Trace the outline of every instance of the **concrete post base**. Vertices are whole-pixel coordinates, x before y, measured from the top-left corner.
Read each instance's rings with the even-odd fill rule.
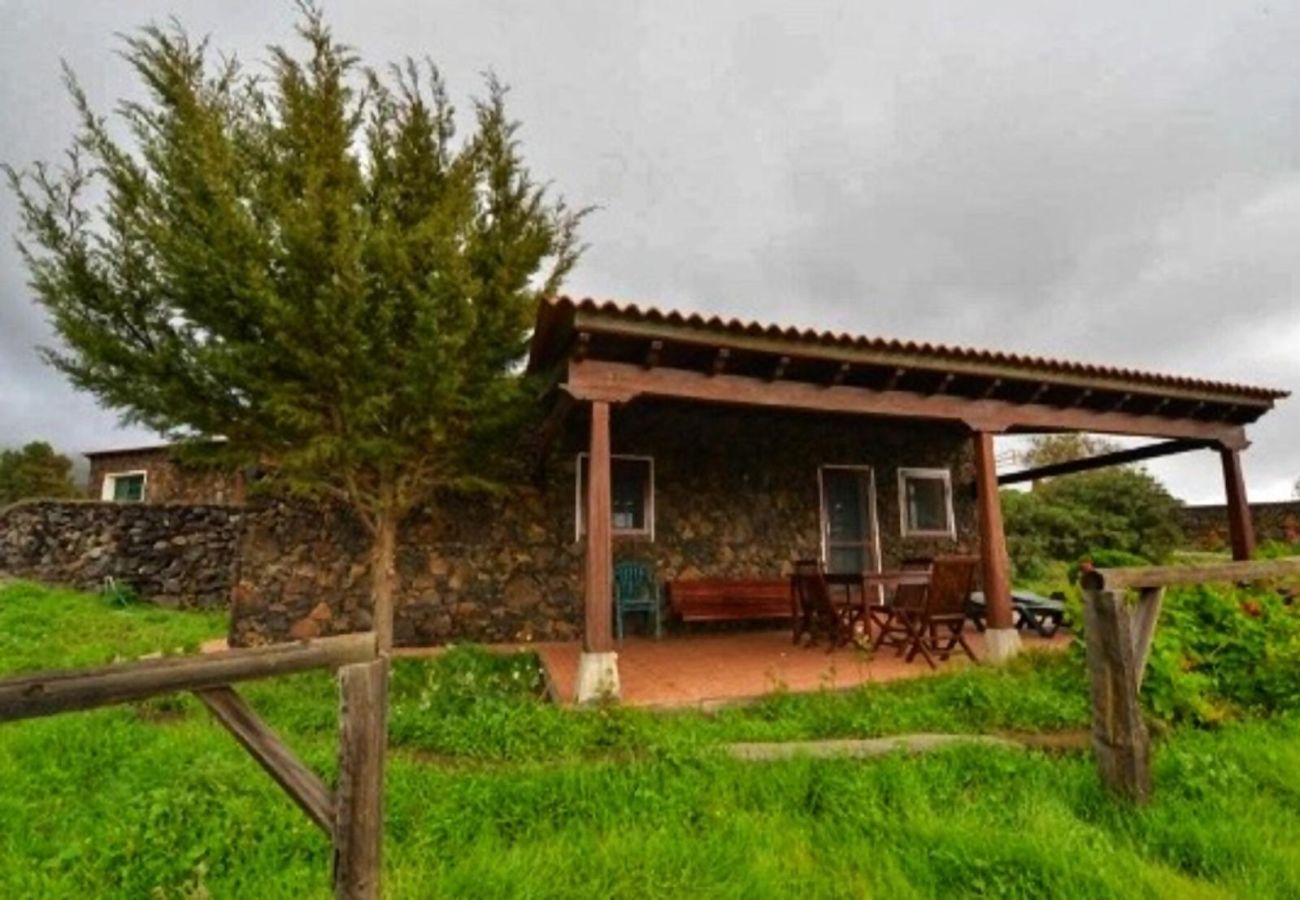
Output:
[[[983,633],[985,648],[983,661],[993,665],[1002,665],[1019,654],[1022,648],[1019,631],[1014,628],[989,628]]]
[[[576,684],[576,702],[580,704],[603,700],[617,700],[620,695],[620,683],[616,652],[593,652],[583,651],[580,656]]]

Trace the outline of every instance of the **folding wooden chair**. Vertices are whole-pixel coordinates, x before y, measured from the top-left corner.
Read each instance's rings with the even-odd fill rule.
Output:
[[[898,648],[899,655],[905,652],[909,662],[919,653],[932,668],[936,667],[935,656],[944,661],[959,647],[973,660],[977,659],[965,639],[966,602],[973,586],[978,558],[973,556],[936,557],[931,570],[930,582],[923,584],[901,584],[896,591],[893,604],[874,644],[875,649],[886,644]]]
[[[792,611],[794,620],[793,641],[795,645],[801,644],[806,636],[810,645],[817,643],[819,634],[824,634],[828,642],[828,652],[853,641],[853,616],[851,607],[837,607],[832,599],[820,561],[806,559],[796,561],[791,577]]]

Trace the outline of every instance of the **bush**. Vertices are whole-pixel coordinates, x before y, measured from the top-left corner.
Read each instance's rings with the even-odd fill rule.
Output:
[[[1267,714],[1300,710],[1300,607],[1289,605],[1279,593],[1263,588],[1248,589],[1204,586],[1171,588],[1166,595],[1142,692],[1152,714],[1165,722],[1214,723],[1236,712]]]
[[[1019,579],[1037,579],[1050,561],[1075,561],[1097,551],[1116,551],[1136,555],[1154,561],[1164,561],[1180,542],[1179,504],[1154,477],[1139,469],[1120,468],[1055,478],[1041,483],[1032,491],[1003,491],[1002,499],[1007,541],[1015,576]]]

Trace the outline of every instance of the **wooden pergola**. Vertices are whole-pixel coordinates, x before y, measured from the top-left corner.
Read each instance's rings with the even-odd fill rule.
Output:
[[[1012,623],[1009,571],[998,490],[1002,484],[1204,449],[1217,451],[1222,461],[1234,559],[1249,559],[1255,543],[1239,454],[1248,446],[1245,429],[1288,393],[1284,391],[983,350],[796,329],[596,301],[559,298],[540,304],[529,364],[530,371],[553,374],[556,402],[542,433],[543,446],[553,438],[576,403],[590,406],[590,450],[586,548],[584,657],[592,655],[591,678],[616,678],[611,631],[610,406],[653,398],[955,423],[968,427],[974,449],[982,564],[993,658],[1013,655],[1018,645]],[[995,434],[1088,432],[1162,439],[1152,445],[998,478],[992,446]]]

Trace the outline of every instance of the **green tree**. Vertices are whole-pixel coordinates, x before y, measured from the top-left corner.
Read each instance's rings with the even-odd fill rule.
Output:
[[[30,498],[71,498],[82,494],[71,477],[72,463],[66,456],[56,453],[52,446],[45,442],[36,441],[26,444],[22,448],[0,451],[0,506]]]
[[[1150,474],[1138,467],[1119,467],[1049,479],[1032,492],[1003,490],[1002,498],[1009,553],[1019,576],[1034,576],[1047,560],[1074,561],[1096,551],[1107,550],[1133,554],[1157,562],[1166,558],[1178,545],[1182,538],[1179,522],[1179,502]]]
[[[1026,449],[1017,454],[1018,462],[1027,468],[1033,468],[1067,462],[1112,452],[1119,450],[1119,445],[1111,440],[1084,433],[1039,434],[1031,438]]]
[[[126,40],[125,57],[141,80],[147,98],[119,103],[114,128],[91,109],[71,72],[66,76],[81,124],[61,169],[38,163],[27,174],[7,169],[22,215],[21,247],[34,291],[65,345],[45,352],[47,360],[126,419],[200,448],[211,439],[227,464],[259,463],[282,489],[347,504],[370,534],[374,624],[382,647],[391,645],[396,533],[404,514],[442,489],[489,487],[502,481],[492,466],[530,408],[519,368],[537,298],[556,290],[581,253],[575,232],[583,211],[572,211],[535,181],[522,160],[516,124],[505,112],[506,89],[489,76],[485,98],[473,103],[470,134],[458,139],[456,116],[437,68],[409,61],[379,73],[362,67],[352,50],[337,42],[315,8],[306,7],[299,30],[306,52],[271,48],[269,77],[258,77],[188,37],[180,26],[148,27]]]

